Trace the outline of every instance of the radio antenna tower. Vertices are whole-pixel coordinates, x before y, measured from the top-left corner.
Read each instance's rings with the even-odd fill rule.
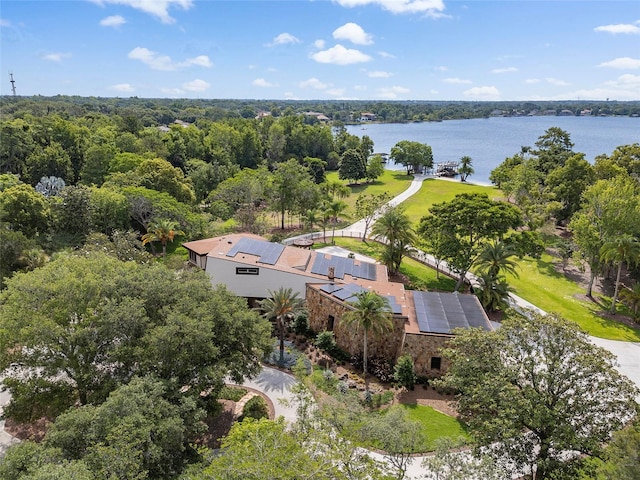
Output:
[[[13,77],[13,73],[11,72],[9,73],[10,77],[10,82],[12,86],[11,89],[12,89],[12,93],[14,97],[16,96],[16,92],[15,81]]]

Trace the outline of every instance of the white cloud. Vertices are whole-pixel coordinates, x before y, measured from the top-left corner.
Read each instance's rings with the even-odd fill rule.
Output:
[[[155,70],[167,71],[171,71],[192,66],[212,67],[213,65],[208,56],[204,55],[189,59],[183,62],[173,62],[169,56],[159,54],[143,47],[136,47],[128,53],[128,58],[135,60],[138,60]]]
[[[598,67],[606,67],[620,69],[640,69],[640,59],[635,59],[628,57],[621,57],[610,61],[599,64]]]
[[[321,39],[317,39],[319,40],[315,40],[313,44],[315,48],[322,49],[325,47],[325,41]]]
[[[373,58],[355,49],[348,49],[339,44],[338,44],[333,47],[316,53],[311,55],[312,59],[320,63],[334,64],[339,65],[345,65],[368,62]]]
[[[11,22],[5,19],[0,19],[0,27],[10,27],[12,26]]]
[[[188,82],[182,84],[182,88],[187,91],[194,92],[201,92],[205,91],[210,88],[211,85],[207,82],[203,80],[199,79],[195,79],[194,81]]]
[[[397,58],[394,55],[384,51],[379,51],[378,54],[380,57],[385,58],[391,58],[389,59]]]
[[[345,89],[341,88],[335,88],[327,90],[326,89],[326,93],[333,96],[338,97],[340,97],[344,95],[345,91]]]
[[[50,53],[48,54],[43,54],[41,57],[43,60],[55,62],[61,62],[63,59],[72,57],[70,53]]]
[[[423,13],[435,16],[438,16],[438,12],[442,12],[445,8],[444,4],[442,0],[333,0],[337,3],[344,7],[355,7],[374,4],[380,5],[383,9],[396,14],[407,13]]]
[[[200,66],[209,68],[213,66],[213,64],[210,60],[208,56],[204,55],[201,55],[194,58],[190,59],[189,59],[185,62],[185,66],[192,65]]]
[[[119,15],[115,15],[113,16],[109,16],[102,19],[99,23],[101,26],[112,27],[116,28],[126,23],[126,22],[125,18]]]
[[[99,5],[110,4],[122,5],[130,7],[144,12],[160,19],[163,23],[170,24],[175,22],[175,19],[169,15],[168,10],[174,6],[180,7],[184,10],[188,10],[194,4],[192,0],[90,0]]]
[[[470,80],[466,79],[454,78],[446,78],[442,80],[442,82],[452,84],[470,84],[474,83]]]
[[[269,82],[263,78],[258,78],[254,80],[253,80],[252,84],[255,86],[267,88],[276,87],[277,85]]]
[[[291,100],[299,100],[299,98],[292,92],[284,92],[284,95],[286,99]]]
[[[328,88],[332,85],[326,84],[322,82],[318,79],[314,77],[303,81],[299,82],[298,86],[301,88],[311,88],[319,90],[323,90]]]
[[[333,33],[333,38],[337,40],[347,40],[358,45],[369,45],[373,43],[373,36],[370,34],[365,32],[357,23],[349,22],[336,29]]]
[[[274,46],[290,44],[297,44],[301,41],[296,37],[290,34],[285,32],[278,35],[269,43],[265,46]]]
[[[530,79],[526,79],[525,82],[527,84],[536,84],[541,82],[541,80],[536,78],[532,78]]]
[[[564,93],[561,97],[564,99],[570,98],[600,100],[612,99],[619,100],[637,100],[640,89],[640,75],[625,74],[619,77],[615,80],[609,81],[604,83],[604,87],[599,87],[592,89],[584,89],[572,92],[569,94]]]
[[[556,86],[568,86],[571,84],[563,80],[550,77],[546,77],[548,78],[545,78],[546,82]]]
[[[392,76],[393,74],[389,72],[383,71],[371,71],[366,74],[371,78],[388,78]]]
[[[248,64],[248,68],[251,70],[258,68],[257,65],[250,64],[249,66]]]
[[[640,27],[630,24],[613,24],[611,25],[599,26],[594,29],[594,31],[599,32],[605,32],[613,34],[640,34]]]
[[[134,92],[135,90],[133,86],[127,83],[121,83],[123,84],[118,84],[109,86],[108,88],[115,91],[129,93]]]
[[[410,90],[404,87],[398,86],[392,86],[394,87],[382,88],[377,90],[378,94],[376,95],[380,98],[389,99],[396,99],[400,96],[410,93]]]
[[[364,91],[368,90],[368,87],[365,85],[355,85],[354,88],[355,90],[360,91]]]
[[[506,73],[517,72],[518,70],[518,68],[514,67],[507,67],[503,68],[499,68],[491,70],[491,73],[498,74]]]
[[[433,68],[435,69],[433,70],[438,71],[442,71],[440,72],[448,71],[448,67],[444,66],[437,66]]]
[[[496,87],[492,86],[484,86],[482,87],[475,87],[470,89],[463,92],[464,96],[471,99],[480,100],[491,100],[495,101],[500,99],[500,92]]]

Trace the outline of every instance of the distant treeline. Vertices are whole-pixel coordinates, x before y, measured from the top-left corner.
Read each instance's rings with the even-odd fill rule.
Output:
[[[42,96],[22,97],[2,96],[0,100],[0,119],[7,120],[30,114],[37,116],[56,114],[69,118],[96,114],[134,116],[145,126],[168,125],[176,119],[191,123],[203,118],[214,121],[235,118],[254,118],[259,115],[284,116],[297,113],[314,112],[324,115],[331,122],[351,123],[360,121],[363,113],[372,113],[375,121],[388,123],[430,121],[457,119],[484,118],[494,115],[578,115],[607,116],[611,115],[628,116],[640,116],[640,101],[551,101],[529,102],[509,101],[495,102],[439,101],[290,100],[194,99],[158,99],[131,97],[123,98],[64,96],[46,97]],[[309,115],[306,120],[310,123],[321,121],[317,116]]]

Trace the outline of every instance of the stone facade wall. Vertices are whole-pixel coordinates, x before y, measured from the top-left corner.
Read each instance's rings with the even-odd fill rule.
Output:
[[[406,317],[394,316],[392,330],[380,337],[370,336],[368,340],[368,349],[369,357],[381,356],[394,361],[403,354],[407,354],[413,357],[416,375],[432,378],[441,376],[448,369],[448,363],[445,359],[441,359],[440,369],[431,369],[431,357],[441,357],[440,349],[445,348],[451,336],[445,335],[418,333],[405,333],[405,327]],[[308,320],[310,328],[317,332],[330,330],[329,316],[333,316],[334,320],[333,330],[337,344],[342,349],[350,354],[361,354],[363,349],[363,331],[345,325],[340,321],[343,315],[352,308],[333,297],[315,289],[307,287],[306,296],[307,307],[309,314]]]
[[[441,357],[440,349],[446,348],[448,342],[451,337],[447,335],[423,334],[412,334],[406,333],[402,353],[410,355],[414,361],[414,368],[417,375],[433,378],[439,377],[447,370],[449,365],[447,361]],[[431,369],[431,357],[437,357],[441,358],[440,370]]]
[[[342,315],[351,310],[351,308],[333,297],[307,286],[306,297],[307,307],[309,314],[308,320],[310,328],[317,332],[330,330],[329,316],[333,316],[334,320],[333,330],[337,345],[342,349],[350,354],[361,354],[363,350],[363,333],[361,329],[357,329],[353,326],[348,326],[341,322]],[[393,329],[379,337],[368,335],[368,357],[374,357],[378,356],[395,360],[399,355],[401,349],[404,332],[405,317],[393,316]]]

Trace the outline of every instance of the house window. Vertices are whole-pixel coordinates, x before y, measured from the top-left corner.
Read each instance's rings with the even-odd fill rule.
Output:
[[[255,267],[236,267],[236,275],[259,275],[259,268]]]
[[[335,318],[333,315],[329,315],[328,318],[327,330],[329,331],[333,331]]]
[[[431,369],[434,370],[440,370],[441,368],[441,357],[431,357]]]

